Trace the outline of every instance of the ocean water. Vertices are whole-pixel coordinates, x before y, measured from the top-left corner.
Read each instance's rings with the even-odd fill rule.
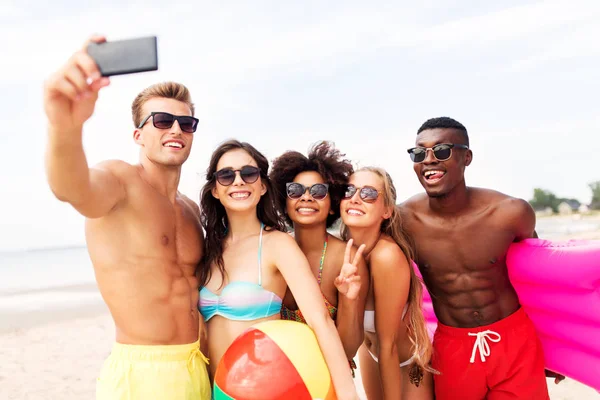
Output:
[[[56,307],[72,306],[86,304],[93,305],[103,302],[96,288],[93,269],[85,247],[75,247],[7,253],[0,253],[0,318],[4,318],[17,312],[42,311]],[[565,220],[540,218],[537,224],[537,231],[540,238],[551,239],[588,231],[600,231],[600,220],[580,219]]]
[[[98,308],[102,303],[102,299],[96,287],[93,268],[85,247],[43,250],[8,253],[0,253],[0,331],[8,327],[22,326],[24,322],[17,322],[18,319],[26,318],[32,321],[47,319],[51,315],[50,311],[82,308]]]
[[[73,248],[67,248],[29,251],[9,253],[0,253],[0,295],[26,291],[34,291],[40,289],[55,288],[78,285],[95,282],[92,265],[85,247],[77,247]]]

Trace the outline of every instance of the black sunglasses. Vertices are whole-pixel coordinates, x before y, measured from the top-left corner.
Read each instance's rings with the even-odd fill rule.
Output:
[[[256,167],[247,165],[249,166],[243,166],[241,169],[235,170],[231,168],[224,168],[214,173],[214,177],[216,178],[217,182],[223,186],[228,186],[234,183],[236,177],[236,173],[239,173],[242,180],[247,184],[251,184],[257,181],[260,175],[260,169]]]
[[[459,144],[455,144],[443,143],[441,144],[437,144],[430,148],[419,147],[415,147],[407,150],[410,155],[411,159],[414,163],[420,163],[424,161],[427,155],[427,150],[432,150],[434,157],[439,161],[445,161],[451,158],[452,152],[452,148],[468,149],[469,147],[467,145]]]
[[[370,186],[358,187],[352,185],[348,185],[344,193],[344,199],[351,199],[356,193],[356,192],[360,190],[359,197],[364,201],[368,203],[372,203],[376,201],[378,197],[380,192],[375,188]]]
[[[316,200],[324,200],[327,196],[329,188],[329,185],[324,183],[318,183],[311,186],[307,187],[299,183],[291,182],[286,183],[286,189],[287,195],[291,200],[296,200],[302,197],[307,190],[308,190],[311,197]]]
[[[138,127],[138,130],[142,128],[151,117],[155,128],[162,129],[168,129],[172,127],[175,121],[177,121],[182,131],[188,133],[193,133],[196,131],[199,120],[191,116],[176,116],[169,113],[163,112],[150,112],[152,113],[142,121]]]

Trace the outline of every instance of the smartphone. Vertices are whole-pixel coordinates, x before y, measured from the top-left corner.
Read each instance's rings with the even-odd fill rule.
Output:
[[[158,70],[157,41],[157,36],[151,36],[132,39],[90,44],[87,49],[88,54],[94,59],[103,77],[127,74]]]

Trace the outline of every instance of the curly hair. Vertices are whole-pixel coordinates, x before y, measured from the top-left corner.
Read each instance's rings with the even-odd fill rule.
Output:
[[[286,183],[292,182],[297,175],[303,172],[312,171],[319,173],[325,182],[329,184],[329,193],[331,201],[331,209],[333,213],[328,215],[326,225],[329,229],[340,217],[340,203],[349,177],[353,172],[353,167],[350,161],[345,159],[345,155],[335,148],[333,143],[326,141],[321,141],[313,145],[309,150],[308,157],[296,151],[287,151],[273,161],[272,168],[269,176],[275,187],[278,194],[277,199],[279,209],[286,211]],[[286,212],[284,220],[291,226],[292,222]]]
[[[268,228],[281,231],[285,231],[285,224],[281,216],[282,214],[278,207],[276,190],[268,177],[269,162],[265,156],[248,143],[235,140],[230,140],[223,143],[213,152],[207,171],[207,181],[203,187],[200,194],[201,223],[206,235],[204,246],[204,255],[199,267],[200,285],[204,286],[211,278],[211,263],[216,263],[221,274],[225,278],[225,268],[223,258],[224,247],[223,242],[226,236],[228,223],[226,211],[221,202],[212,195],[212,190],[216,185],[215,173],[219,161],[223,155],[233,150],[240,149],[244,150],[255,160],[260,171],[260,177],[267,190],[258,203],[256,211],[258,219]]]

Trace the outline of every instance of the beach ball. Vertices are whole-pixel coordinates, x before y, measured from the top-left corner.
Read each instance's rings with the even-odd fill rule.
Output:
[[[307,325],[298,322],[283,320],[273,320],[256,324],[237,337],[225,353],[219,363],[215,374],[213,395],[215,400],[277,400],[281,399],[310,400],[316,399],[329,400],[336,399],[330,375],[314,333]]]

